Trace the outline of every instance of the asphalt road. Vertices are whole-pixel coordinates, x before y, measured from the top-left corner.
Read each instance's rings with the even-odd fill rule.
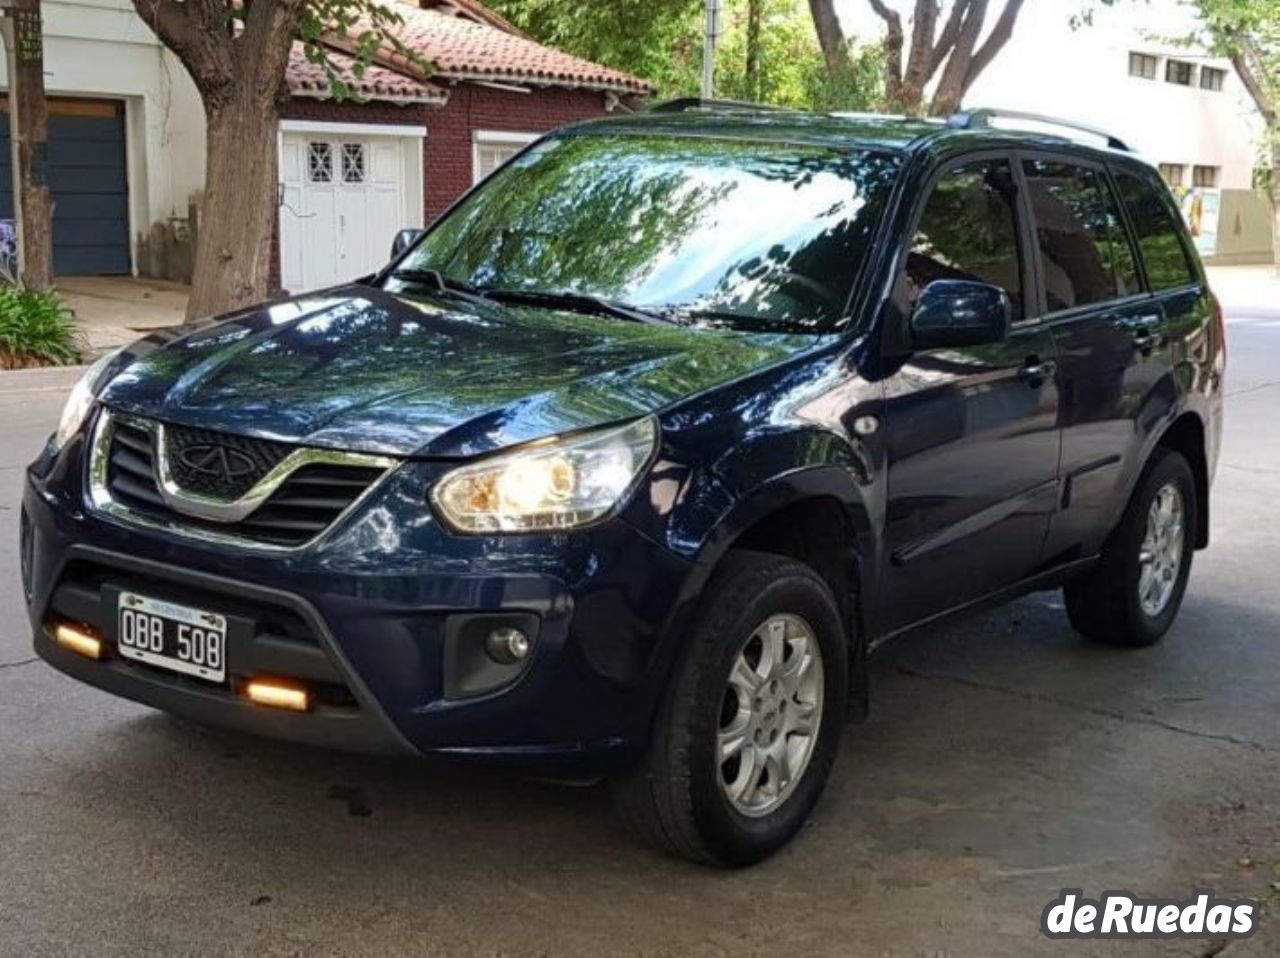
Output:
[[[1200,886],[1280,904],[1280,528],[1280,310],[1250,309],[1232,322],[1226,449],[1214,491],[1213,546],[1198,555],[1182,616],[1161,647],[1130,653],[1094,647],[1073,635],[1054,592],[955,625],[905,637],[882,652],[874,666],[873,719],[850,729],[825,798],[800,839],[775,859],[750,871],[719,873],[671,861],[637,847],[614,827],[604,789],[559,787],[294,748],[196,727],[76,684],[31,659],[14,549],[21,470],[55,421],[63,395],[56,372],[0,376],[0,698],[0,954],[324,954],[729,953],[1031,955],[1039,954],[1210,955],[1220,946],[1210,941],[1062,944],[1038,936],[1041,909],[1065,886],[1181,899]],[[1280,954],[1279,920],[1269,914],[1258,936],[1220,952],[1230,956]]]

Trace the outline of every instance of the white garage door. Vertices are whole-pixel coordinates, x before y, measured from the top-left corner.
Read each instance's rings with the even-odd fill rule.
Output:
[[[422,225],[421,146],[423,131],[419,128],[390,128],[390,132],[373,132],[355,126],[306,123],[292,129],[285,125],[281,135],[281,169],[282,189],[280,215],[281,279],[284,289],[297,293],[346,282],[381,268],[387,262],[392,241],[399,228]]]

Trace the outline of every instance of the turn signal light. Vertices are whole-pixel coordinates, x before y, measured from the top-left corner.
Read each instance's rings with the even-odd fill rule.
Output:
[[[100,638],[89,631],[69,625],[64,623],[57,625],[54,631],[54,640],[60,646],[87,658],[97,660],[102,658],[103,644]]]
[[[309,696],[306,690],[272,681],[264,680],[252,680],[245,685],[244,693],[249,700],[260,705],[294,711],[305,712],[309,707]]]

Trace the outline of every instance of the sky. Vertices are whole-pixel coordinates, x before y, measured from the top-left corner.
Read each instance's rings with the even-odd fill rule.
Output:
[[[1091,5],[1096,7],[1093,29],[1101,31],[1139,31],[1168,36],[1187,34],[1194,23],[1194,16],[1180,0],[1123,0],[1113,7],[1106,7],[1088,0],[1027,0],[1017,21],[1012,42],[1029,39],[1043,43],[1049,36],[1070,40],[1074,33],[1069,24],[1070,17]],[[867,0],[836,0],[836,7],[847,33],[869,37],[880,37],[884,31],[883,21],[873,12]],[[909,35],[909,18],[915,0],[885,0],[889,5],[900,12]],[[1004,4],[1002,0],[991,0],[988,21],[993,22]],[[943,19],[951,4],[945,1]]]

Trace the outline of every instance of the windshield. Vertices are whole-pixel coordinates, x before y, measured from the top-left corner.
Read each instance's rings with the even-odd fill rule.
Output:
[[[820,332],[842,318],[882,206],[899,166],[897,156],[881,152],[691,137],[569,134],[544,141],[497,173],[438,224],[399,266],[400,271],[435,270],[447,281],[486,290],[526,290],[595,297],[673,319],[757,328]]]

